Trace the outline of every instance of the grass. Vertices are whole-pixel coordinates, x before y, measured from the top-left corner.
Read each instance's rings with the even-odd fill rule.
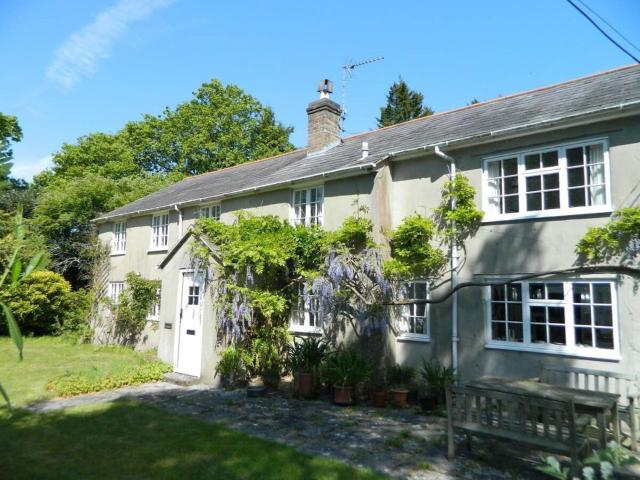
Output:
[[[338,479],[375,480],[387,477],[367,470],[356,469],[339,462],[298,452],[290,448],[235,432],[220,426],[173,414],[129,400],[47,414],[34,414],[17,410],[12,417],[0,416],[0,476],[17,480],[38,478],[43,479],[206,479],[310,479],[327,480]]]
[[[66,393],[79,393],[79,388],[70,388],[81,386],[85,392],[89,386],[89,391],[115,384],[104,379],[124,379],[132,377],[131,372],[142,369],[151,364],[155,356],[155,352],[139,353],[123,347],[83,345],[72,344],[62,339],[53,337],[25,338],[24,347],[24,360],[19,363],[17,349],[7,337],[0,337],[0,381],[9,394],[14,405],[19,406]],[[48,389],[47,385],[54,380],[58,391]],[[133,382],[139,378],[134,376]],[[146,378],[140,377],[140,382]]]

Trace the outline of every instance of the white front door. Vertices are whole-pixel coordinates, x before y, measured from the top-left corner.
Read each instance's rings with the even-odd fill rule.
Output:
[[[195,272],[181,272],[181,286],[178,309],[178,338],[175,370],[176,372],[199,377],[201,372],[202,334],[202,305],[204,284],[202,275]]]

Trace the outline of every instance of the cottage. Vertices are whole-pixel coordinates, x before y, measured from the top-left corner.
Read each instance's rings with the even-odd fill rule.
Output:
[[[503,281],[526,274],[570,268],[576,264],[575,245],[589,227],[605,224],[613,210],[636,204],[640,180],[640,66],[634,65],[464,107],[346,138],[340,138],[340,107],[325,92],[308,106],[308,146],[292,152],[189,178],[95,219],[101,240],[111,246],[107,293],[116,301],[128,271],[161,281],[161,303],[150,315],[142,346],[157,347],[159,356],[174,365],[174,370],[214,384],[216,324],[209,285],[201,271],[194,270],[188,254],[188,230],[200,215],[230,222],[237,211],[245,210],[258,215],[274,214],[298,223],[317,224],[332,230],[360,206],[367,206],[376,228],[393,228],[413,212],[429,214],[439,201],[441,188],[453,166],[469,178],[485,216],[478,233],[467,243],[467,258],[459,273],[459,281],[486,280]],[[629,277],[609,275],[560,275],[518,282],[508,287],[474,287],[460,290],[456,306],[450,301],[428,307],[418,304],[406,308],[406,328],[392,340],[396,361],[414,363],[423,358],[437,358],[445,363],[456,362],[465,379],[485,375],[519,377],[540,375],[541,364],[554,363],[619,372],[640,373],[640,328],[632,312],[640,310],[640,302]],[[302,312],[291,325],[293,331],[309,334],[323,328],[311,312]],[[429,293],[427,282],[416,281],[411,287],[414,298],[425,298]]]

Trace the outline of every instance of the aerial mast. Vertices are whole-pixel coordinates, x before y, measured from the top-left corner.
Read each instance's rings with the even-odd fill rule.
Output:
[[[352,78],[355,69],[365,65],[384,60],[384,56],[379,56],[357,62],[351,62],[348,64],[342,66],[342,73],[343,71],[341,90],[342,97],[341,104],[341,109],[340,128],[343,133],[345,130],[344,125],[347,115],[346,101],[347,85],[348,80]]]

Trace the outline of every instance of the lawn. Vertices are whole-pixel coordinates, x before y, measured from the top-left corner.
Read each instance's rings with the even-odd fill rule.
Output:
[[[370,471],[355,469],[339,462],[298,452],[290,448],[235,432],[218,425],[206,423],[131,401],[120,401],[115,403],[95,405],[56,413],[36,414],[18,411],[10,418],[0,415],[0,477],[16,479],[169,479],[375,479],[385,478]]]
[[[18,353],[13,343],[7,337],[0,337],[0,382],[6,389],[14,405],[20,406],[38,400],[54,397],[57,393],[47,390],[47,385],[50,381],[66,375],[73,375],[87,383],[107,377],[121,376],[131,370],[154,362],[154,351],[143,354],[124,347],[81,345],[76,345],[55,337],[25,338],[24,345],[24,359],[21,363],[18,358]]]

